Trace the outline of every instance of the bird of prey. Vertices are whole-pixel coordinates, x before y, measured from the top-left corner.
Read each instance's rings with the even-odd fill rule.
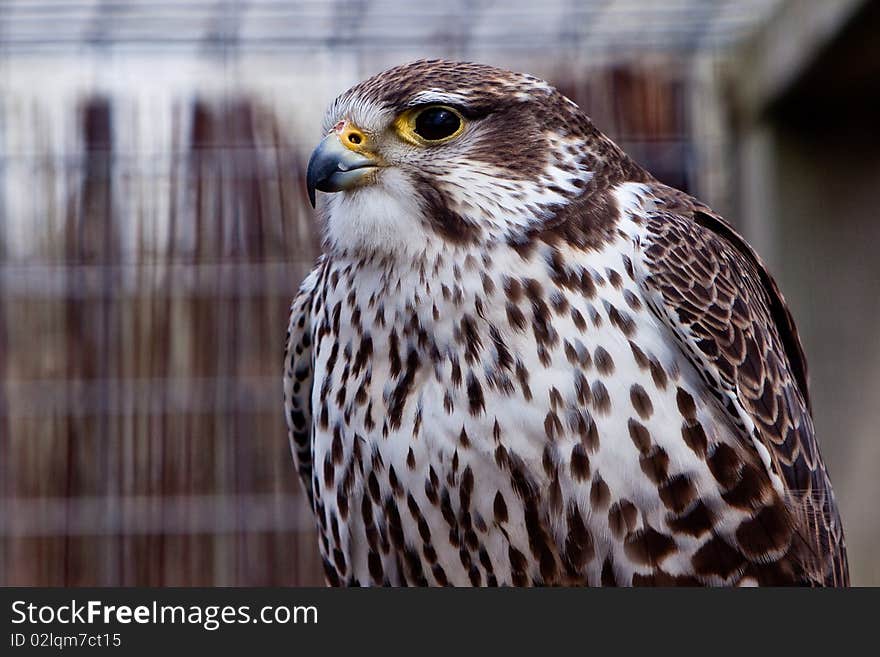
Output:
[[[812,422],[805,360],[793,319],[777,286],[754,250],[704,203],[659,182],[601,133],[575,104],[539,78],[471,63],[420,61],[388,70],[353,87],[335,99],[326,114],[323,139],[312,155],[307,173],[310,198],[322,190],[320,212],[325,223],[324,252],[293,301],[284,366],[285,411],[294,459],[315,515],[326,579],[330,585],[847,585],[848,573],[842,526]]]

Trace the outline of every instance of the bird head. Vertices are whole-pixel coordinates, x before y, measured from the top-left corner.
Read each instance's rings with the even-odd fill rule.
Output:
[[[357,85],[337,97],[325,114],[324,137],[310,158],[307,175],[308,192],[314,206],[316,190],[329,193],[321,208],[326,220],[327,247],[336,251],[413,254],[433,247],[446,248],[515,239],[527,231],[553,220],[562,208],[584,194],[611,143],[599,134],[578,107],[547,83],[532,76],[478,64],[442,61],[419,61],[390,69]]]

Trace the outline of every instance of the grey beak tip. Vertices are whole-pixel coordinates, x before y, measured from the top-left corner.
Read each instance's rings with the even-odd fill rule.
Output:
[[[325,138],[315,149],[311,155],[307,166],[306,179],[309,200],[313,210],[316,205],[316,190],[323,190],[322,185],[327,179],[337,168],[336,158],[327,156],[327,148],[328,138]]]
[[[306,183],[309,200],[313,210],[316,206],[316,191],[329,192],[336,192],[347,188],[346,181],[350,179],[356,179],[364,172],[356,172],[357,169],[374,166],[375,162],[361,154],[349,150],[342,145],[336,134],[332,133],[325,137],[312,153],[307,166],[306,177]]]

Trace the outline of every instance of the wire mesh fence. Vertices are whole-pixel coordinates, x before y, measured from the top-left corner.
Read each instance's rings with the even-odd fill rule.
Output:
[[[247,101],[235,100],[213,106],[197,101],[175,118],[190,127],[156,167],[136,153],[118,152],[112,122],[131,119],[105,98],[90,98],[77,107],[81,149],[51,159],[38,152],[7,157],[4,171],[37,198],[60,197],[48,213],[39,201],[31,230],[38,256],[19,262],[9,256],[3,266],[4,386],[4,580],[8,583],[194,584],[289,583],[316,582],[316,549],[292,473],[280,412],[280,361],[288,302],[316,252],[315,232],[304,214],[299,166],[271,120]],[[53,192],[60,178],[64,193]]]

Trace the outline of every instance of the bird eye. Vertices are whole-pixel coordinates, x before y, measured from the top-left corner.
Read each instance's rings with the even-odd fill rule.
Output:
[[[443,140],[456,134],[462,127],[462,120],[458,113],[450,108],[439,106],[432,106],[423,110],[415,117],[413,129],[416,135],[429,142]]]

